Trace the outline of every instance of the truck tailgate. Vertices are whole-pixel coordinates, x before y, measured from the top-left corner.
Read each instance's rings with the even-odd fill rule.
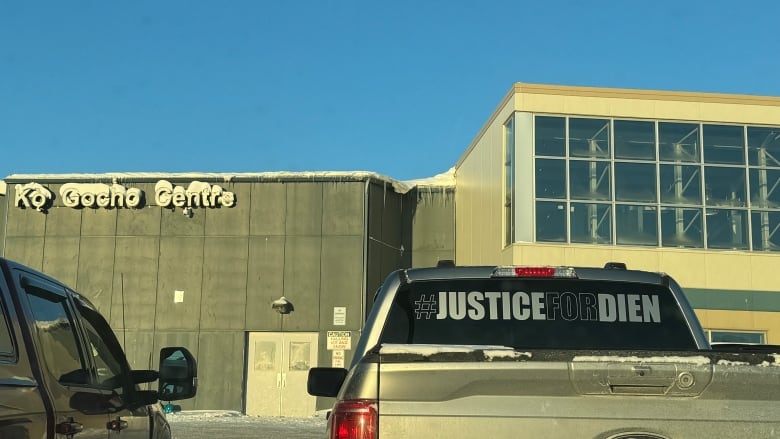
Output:
[[[461,346],[385,345],[380,352],[378,389],[379,438],[443,437],[448,439],[470,437],[511,438],[611,438],[630,433],[644,433],[646,438],[695,438],[780,437],[780,411],[774,406],[780,387],[780,370],[773,355],[740,355],[689,353],[652,353],[549,351],[518,352],[510,348]]]

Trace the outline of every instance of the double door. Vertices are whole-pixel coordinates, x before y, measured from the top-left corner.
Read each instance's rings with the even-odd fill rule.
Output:
[[[247,415],[256,416],[307,417],[314,415],[316,399],[308,394],[306,388],[309,369],[317,364],[318,333],[252,332],[248,334],[247,365],[246,375],[247,382],[245,407]]]

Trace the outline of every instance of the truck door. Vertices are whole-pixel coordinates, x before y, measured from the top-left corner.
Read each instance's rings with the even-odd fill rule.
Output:
[[[109,359],[105,355],[107,351],[96,345],[93,338],[94,326],[77,310],[63,286],[28,272],[20,272],[19,283],[25,293],[29,307],[27,315],[41,369],[41,373],[54,410],[54,428],[57,438],[102,439],[113,437],[112,426],[121,431],[124,439],[148,437],[149,423],[146,417],[135,419],[126,409],[129,386],[126,368],[121,367],[125,357]],[[85,333],[89,334],[90,342],[85,344]]]

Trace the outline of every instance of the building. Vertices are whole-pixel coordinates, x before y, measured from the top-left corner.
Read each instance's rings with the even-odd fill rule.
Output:
[[[89,298],[109,320],[135,369],[156,368],[159,347],[186,345],[198,359],[199,390],[195,399],[182,401],[183,409],[229,409],[256,415],[309,416],[315,411],[315,399],[306,393],[307,369],[313,365],[343,365],[351,360],[351,351],[377,288],[389,271],[414,264],[428,265],[454,257],[454,205],[452,177],[446,175],[409,185],[367,172],[279,173],[232,175],[215,174],[13,175],[6,178],[0,198],[0,249],[5,257],[25,263],[61,280]],[[286,314],[278,313],[272,305],[284,298],[294,309]]]
[[[780,264],[780,98],[756,96],[515,84],[456,165],[456,260],[459,265],[477,263],[590,265],[622,260],[631,268],[668,272],[681,283],[712,341],[734,341],[780,344],[780,288],[773,274]]]
[[[451,171],[422,181],[402,182],[369,172],[218,174],[125,174],[9,175],[0,186],[0,253],[60,278],[93,301],[110,319],[135,368],[150,368],[161,345],[186,345],[199,358],[199,396],[182,404],[185,409],[227,409],[265,415],[300,416],[330,405],[305,394],[306,371],[313,365],[347,365],[375,291],[389,272],[401,267],[433,265],[444,258],[462,264],[601,265],[608,261],[623,261],[631,268],[668,272],[681,283],[712,340],[780,344],[780,292],[772,273],[780,264],[780,98],[771,97],[514,84]]]

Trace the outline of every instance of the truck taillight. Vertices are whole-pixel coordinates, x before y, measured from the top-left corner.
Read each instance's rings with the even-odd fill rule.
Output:
[[[493,273],[493,277],[523,277],[546,278],[554,277],[559,278],[576,278],[577,276],[575,270],[570,267],[536,266],[502,266],[495,269]]]
[[[330,439],[376,439],[378,434],[377,429],[377,404],[375,400],[345,400],[337,403],[334,408],[330,416],[331,430]]]

